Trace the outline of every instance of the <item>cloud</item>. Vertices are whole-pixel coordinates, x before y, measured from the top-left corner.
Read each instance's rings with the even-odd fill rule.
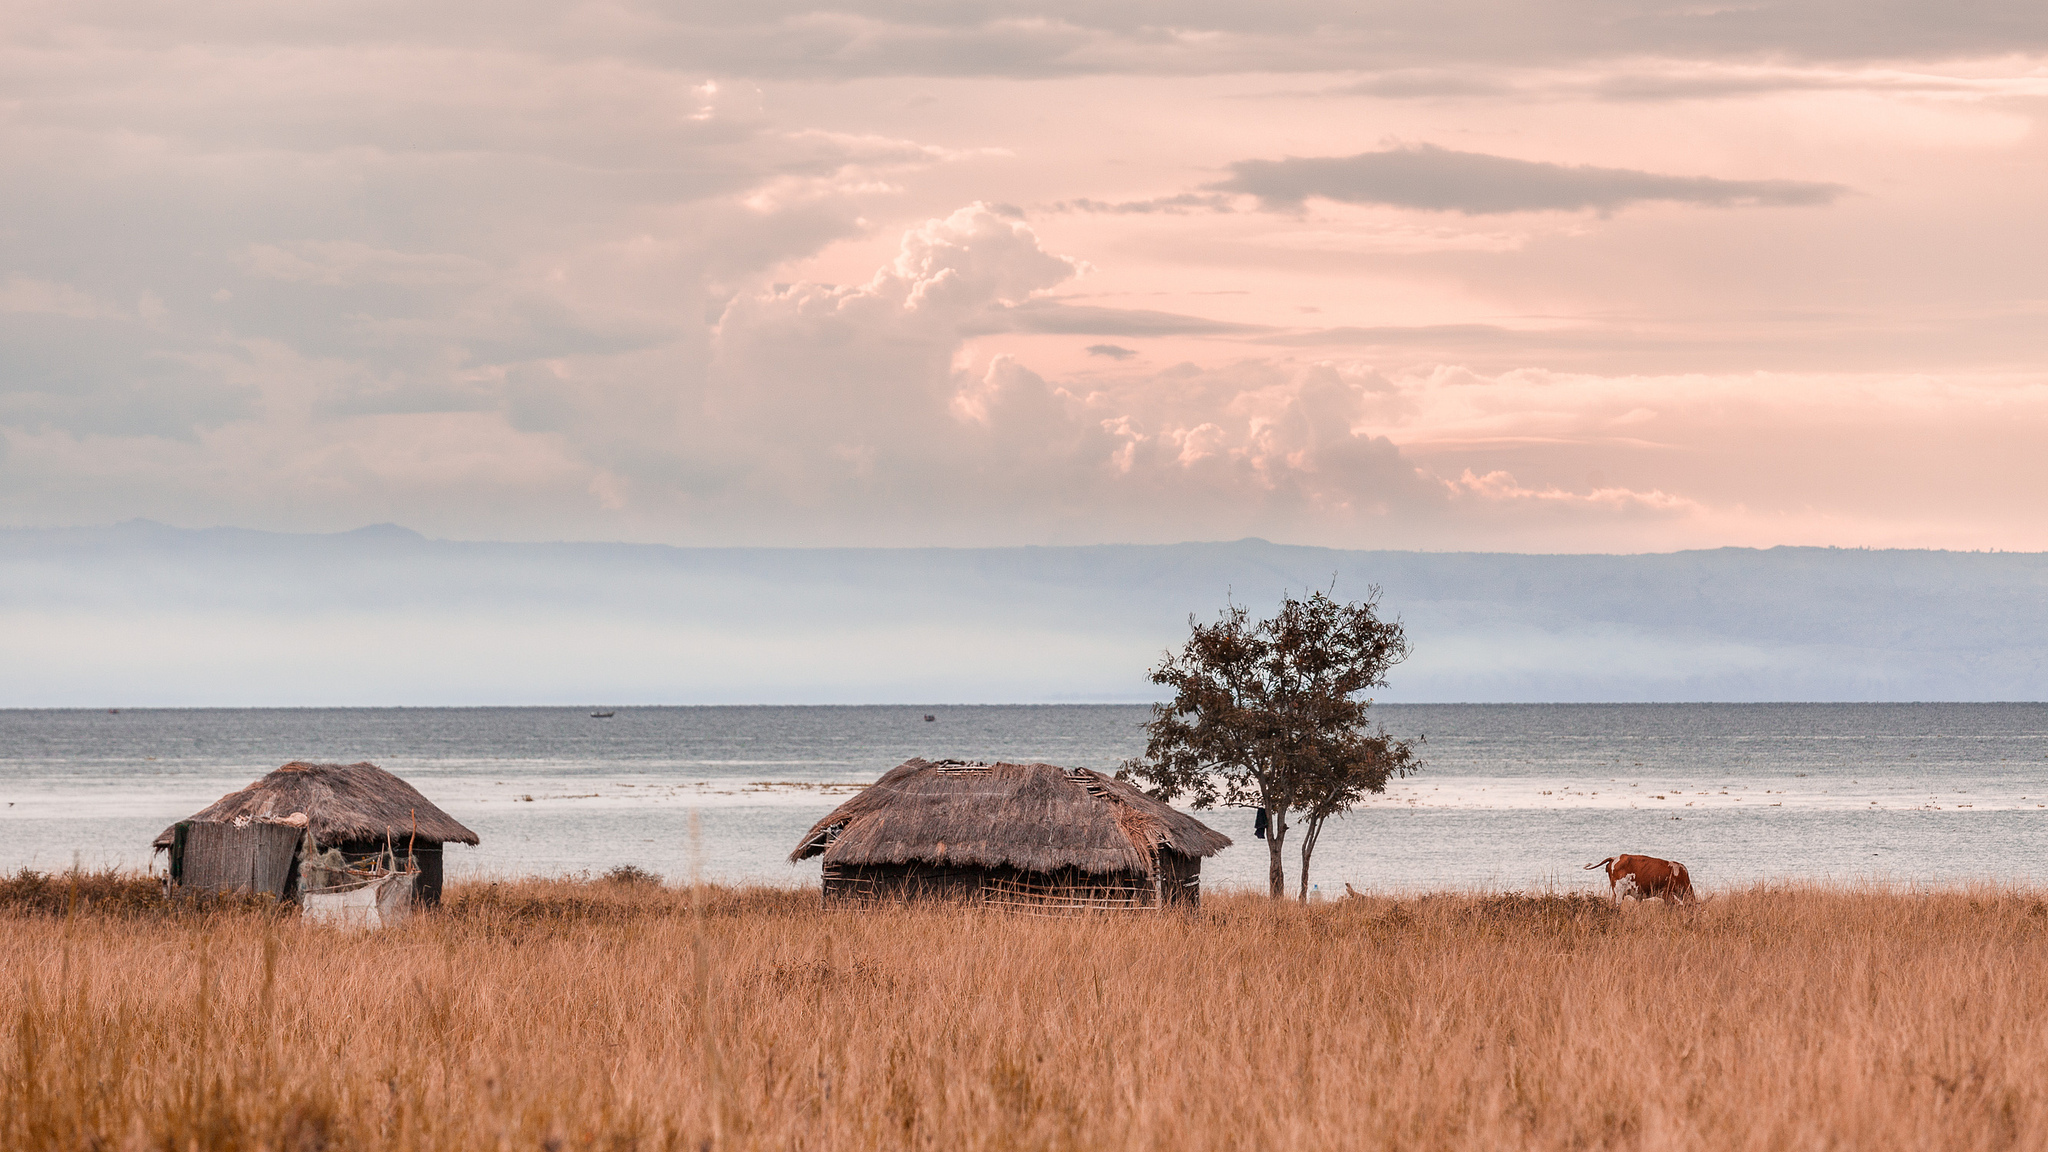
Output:
[[[1611,210],[1642,201],[1668,201],[1711,206],[1828,204],[1848,190],[1838,185],[1782,180],[1733,180],[1665,175],[1635,170],[1554,164],[1459,151],[1424,144],[1342,157],[1291,157],[1280,160],[1245,160],[1231,165],[1232,177],[1207,186],[1210,190],[1255,196],[1268,211],[1298,210],[1311,197],[1357,204],[1373,204],[1475,215],[1528,211]]]
[[[1279,160],[1251,159],[1230,164],[1231,178],[1204,186],[1205,190],[1139,200],[1109,201],[1081,198],[1048,203],[1047,212],[1110,215],[1176,215],[1235,212],[1237,197],[1255,196],[1261,209],[1271,212],[1298,212],[1310,198],[1477,215],[1535,211],[1611,211],[1634,203],[1660,201],[1709,206],[1808,206],[1829,204],[1850,190],[1839,184],[1783,180],[1735,180],[1667,175],[1643,171],[1523,160],[1419,144],[1342,157],[1290,157]],[[1613,96],[1617,99],[1644,99],[1648,96]]]
[[[268,280],[330,286],[348,286],[368,284],[424,285],[478,283],[487,279],[495,272],[485,261],[453,253],[412,253],[376,248],[357,241],[305,241],[289,246],[254,244],[239,261],[248,274]]]
[[[90,319],[120,314],[120,310],[71,285],[30,277],[15,275],[0,283],[0,313],[17,313],[38,314],[76,319]]]
[[[384,43],[399,26],[415,41],[438,48],[485,42],[509,53],[633,61],[730,76],[822,80],[907,76],[1043,77],[1111,74],[1178,75],[1434,68],[1453,64],[1570,63],[1633,58],[1847,60],[1951,59],[2035,52],[2048,48],[2048,25],[2032,0],[1996,0],[1944,6],[1889,1],[1874,8],[1837,0],[1766,0],[1738,5],[1676,5],[1639,0],[1539,0],[1509,5],[1471,0],[1419,6],[1307,0],[1281,5],[1186,5],[1167,11],[1142,0],[1044,0],[1030,5],[911,5],[892,0],[789,0],[743,5],[622,0],[599,9],[523,3],[510,7],[466,0],[441,6],[429,17],[387,0],[305,17],[245,1],[217,0],[165,13],[132,3],[106,4],[69,17],[89,38],[118,44],[156,35],[195,44],[298,46],[322,42]]]
[[[1598,99],[1617,102],[1658,102],[1752,97],[1787,92],[1830,92],[1967,93],[1994,94],[2006,85],[1946,77],[1897,73],[1844,73],[1821,71],[1722,69],[1699,71],[1666,70],[1645,73],[1626,72],[1600,78],[1590,88]]]
[[[1127,360],[1138,355],[1136,350],[1112,344],[1095,344],[1087,346],[1084,350],[1088,355],[1108,358],[1117,361]]]
[[[202,432],[254,413],[255,390],[223,377],[206,352],[179,341],[164,342],[161,334],[136,319],[97,321],[93,318],[0,314],[0,428],[81,436],[134,436],[196,442]],[[17,484],[25,494],[35,489]]]
[[[1183,193],[1170,196],[1142,200],[1113,202],[1083,198],[1056,202],[1047,206],[1047,211],[1118,215],[1181,214],[1200,212],[1228,213],[1234,210],[1230,197],[1211,193]]]
[[[1814,3],[1684,8],[1628,3],[1356,7],[1329,1],[1162,9],[1121,0],[1000,7],[855,3],[492,5],[462,0],[416,12],[386,0],[288,14],[244,0],[203,0],[175,11],[113,0],[28,7],[0,39],[9,176],[0,190],[0,520],[158,518],[306,529],[398,518],[450,534],[856,544],[1259,534],[1355,540],[1446,525],[1432,543],[1492,544],[1515,536],[1479,510],[1598,522],[1614,508],[1515,494],[1591,491],[1555,459],[1495,458],[1546,434],[1557,387],[1462,385],[1430,374],[1449,365],[1490,380],[1528,368],[1644,374],[1646,392],[1685,372],[1816,366],[1922,371],[2038,369],[2036,134],[2010,80],[2031,70],[2032,11],[1906,12],[1851,22]],[[1665,157],[1695,148],[1716,175],[1824,170],[1873,193],[1825,214],[1646,212],[1601,229],[1574,215],[1461,217],[1516,208],[1609,209],[1647,199],[1714,204],[1826,203],[1833,186],[1677,177],[1690,161],[1630,159],[1650,172],[1565,167],[1589,156]],[[1375,106],[1373,131],[1517,152],[1524,160],[1424,148],[1357,158],[1360,108],[1312,97],[1353,81],[1376,96],[1457,96],[1455,106]],[[1903,77],[1877,97],[1724,100],[1673,141],[1653,101],[1862,82],[1883,68]],[[1403,412],[1476,390],[1510,411],[1451,449]],[[1327,212],[1311,226],[1286,214],[1316,196],[1404,203],[1442,212]],[[1987,82],[1956,91],[1903,78],[1941,69]],[[1695,498],[1696,486],[1653,475],[1620,486]],[[1429,168],[1439,181],[1390,188],[1389,162]],[[1295,104],[1249,102],[1300,71]],[[1994,43],[1999,59],[1919,64]],[[1034,230],[1011,203],[1062,210]],[[1104,265],[1081,296],[1082,256]]]
[[[1378,70],[1357,79],[1306,94],[1298,89],[1269,92],[1265,99],[1365,97],[1386,100],[1455,101],[1474,106],[1510,101],[1558,104],[1590,100],[1623,104],[1746,99],[1789,93],[1854,93],[1969,97],[2034,96],[2048,92],[2048,82],[2037,76],[1972,74],[1980,70],[1952,62],[1927,62],[1915,68],[1888,67],[1878,62],[1760,66],[1745,58],[1715,59],[1711,55],[1696,59],[1672,58],[1645,65],[1642,60],[1590,61],[1567,67],[1545,66],[1535,61],[1522,68],[1473,64]]]
[[[476,455],[502,449],[532,459],[556,452],[651,461],[685,474],[688,449],[659,420],[700,397],[712,325],[730,298],[782,263],[863,231],[862,206],[896,197],[905,174],[982,155],[873,131],[828,131],[769,117],[755,88],[561,44],[512,45],[483,26],[411,22],[361,41],[338,15],[309,27],[269,23],[261,13],[204,4],[175,28],[127,12],[118,35],[77,50],[60,46],[99,18],[87,12],[33,14],[0,41],[10,83],[0,145],[16,163],[0,194],[8,262],[0,277],[0,437],[158,437],[190,443],[227,427],[241,457],[189,461],[187,482],[239,504],[211,479],[241,468],[330,470],[331,488],[371,500],[408,467],[423,477],[463,457],[476,478],[497,472]],[[93,486],[51,474],[9,476],[17,516]],[[399,448],[411,435],[369,425],[446,416],[467,422],[408,461]],[[97,498],[132,505],[159,488],[108,481]],[[536,402],[531,380],[551,378],[554,402]],[[569,488],[582,504],[588,476]]]
[[[1658,490],[1638,491],[1624,487],[1600,485],[1583,492],[1552,485],[1541,489],[1526,486],[1505,470],[1493,470],[1481,476],[1466,468],[1460,476],[1445,483],[1456,498],[1478,498],[1499,507],[1527,506],[1557,508],[1596,509],[1632,518],[1655,518],[1672,519],[1701,516],[1711,511],[1701,502]]]
[[[720,305],[702,339],[515,362],[382,372],[275,343],[252,343],[233,356],[199,348],[174,363],[186,373],[138,384],[131,348],[68,393],[49,384],[1,403],[9,512],[77,507],[94,492],[150,489],[243,522],[325,508],[349,522],[403,515],[476,535],[532,533],[534,525],[682,525],[701,543],[923,544],[1271,537],[1410,547],[1644,548],[1681,546],[1733,523],[1767,523],[1787,493],[1816,491],[1787,481],[1850,410],[1871,414],[1858,443],[1891,444],[1871,460],[1957,460],[1956,453],[1910,448],[1932,405],[1964,403],[1946,380],[1913,391],[1873,382],[1851,396],[1824,382],[1748,378],[1625,378],[1460,368],[1440,344],[1473,343],[1512,361],[1536,337],[1485,324],[1333,330],[1332,339],[1408,348],[1393,370],[1357,358],[1305,359],[1296,353],[1148,370],[1120,343],[1093,346],[1109,362],[1069,376],[989,341],[992,336],[1105,329],[1198,338],[1229,327],[1199,316],[1086,306],[1057,296],[1082,270],[1016,217],[978,203],[904,229],[896,251],[857,284],[795,282],[738,291]],[[1975,457],[2024,492],[2043,408],[2040,386],[1973,393],[1988,422],[1970,434]],[[1850,468],[1829,484],[1831,508],[1866,500],[1947,515],[1928,476]],[[1777,437],[1751,484],[1710,463]],[[1599,337],[1560,329],[1553,348]],[[630,276],[633,262],[598,264],[608,276]],[[62,480],[62,488],[12,482],[31,477]],[[1246,326],[1268,339],[1309,337]]]
[[[1330,95],[1364,96],[1387,99],[1434,99],[1502,96],[1514,92],[1514,87],[1494,74],[1494,70],[1417,69],[1393,69],[1379,72],[1329,91]]]
[[[1830,313],[1819,326],[1809,312],[1755,310],[1736,316],[1716,315],[1648,323],[1633,315],[1582,318],[1566,323],[1552,317],[1531,317],[1513,325],[1480,323],[1356,326],[1280,329],[1246,338],[1246,344],[1332,356],[1402,363],[1453,362],[1489,371],[1535,366],[1609,374],[1760,371],[1858,372],[1873,371],[1936,373],[1996,369],[2014,361],[2014,342],[2039,329],[2038,309],[1943,320],[1940,340],[1929,340],[1929,323],[1903,323],[1881,313]]]
[[[977,204],[908,231],[898,256],[858,286],[795,284],[736,299],[719,322],[705,415],[725,447],[726,489],[767,484],[806,505],[794,514],[830,521],[906,522],[925,532],[972,535],[990,506],[1047,530],[1082,517],[1147,518],[1201,535],[1331,517],[1342,519],[1447,506],[1453,493],[1415,470],[1390,441],[1361,427],[1386,385],[1368,370],[1263,366],[1217,372],[1190,364],[1079,388],[1048,379],[1009,354],[962,361],[977,337],[1000,331],[1194,334],[1254,328],[1165,313],[1071,305],[1046,295],[1076,273],[1077,263],[1046,251],[1030,227]],[[1134,351],[1104,343],[1090,351],[1120,360]]]
[[[1164,311],[1070,304],[1057,299],[1037,299],[1014,305],[998,306],[987,311],[974,330],[978,332],[1008,331],[1047,334],[1147,337],[1180,335],[1201,336],[1254,336],[1274,331],[1270,326],[1221,320]]]
[[[799,486],[814,481],[829,489],[839,479],[884,476],[903,453],[925,460],[946,448],[949,405],[962,384],[954,364],[959,345],[974,332],[1002,328],[986,319],[1015,310],[1078,273],[1077,263],[1045,250],[1027,225],[977,203],[906,231],[895,258],[859,285],[794,284],[735,298],[718,321],[709,371],[707,414],[743,458],[737,465],[747,471],[768,460],[787,470],[777,484]]]

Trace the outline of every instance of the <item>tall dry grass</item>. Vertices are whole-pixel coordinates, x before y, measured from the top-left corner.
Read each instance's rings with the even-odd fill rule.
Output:
[[[1251,897],[1211,898],[1199,913],[1041,920],[946,908],[827,914],[812,894],[605,882],[454,885],[444,912],[384,934],[343,935],[250,907],[14,905],[0,892],[0,953],[6,965],[0,1145],[12,1149],[430,1149],[1643,1148],[1647,1149],[2030,1148],[2048,1147],[2048,902],[2035,893],[1756,888],[1687,912],[1559,897],[1451,896],[1302,907]]]

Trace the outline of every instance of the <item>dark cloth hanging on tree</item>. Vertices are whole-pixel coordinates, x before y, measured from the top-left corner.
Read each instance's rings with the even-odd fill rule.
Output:
[[[1256,808],[1254,828],[1254,837],[1260,839],[1267,838],[1269,827],[1269,817],[1266,807]]]

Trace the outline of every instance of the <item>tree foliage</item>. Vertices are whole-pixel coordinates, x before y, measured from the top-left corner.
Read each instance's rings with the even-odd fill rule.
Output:
[[[1212,625],[1190,620],[1191,635],[1180,653],[1169,653],[1151,673],[1152,682],[1172,689],[1174,698],[1155,707],[1145,756],[1126,764],[1122,773],[1166,800],[1188,797],[1197,809],[1223,805],[1265,808],[1269,817],[1269,894],[1285,895],[1283,856],[1290,812],[1304,820],[1302,883],[1305,896],[1309,861],[1324,821],[1419,767],[1412,742],[1368,727],[1369,689],[1387,686],[1387,672],[1411,653],[1400,622],[1379,620],[1377,587],[1362,602],[1342,603],[1319,591],[1305,598],[1285,597],[1273,618],[1254,620],[1244,606],[1229,605]]]

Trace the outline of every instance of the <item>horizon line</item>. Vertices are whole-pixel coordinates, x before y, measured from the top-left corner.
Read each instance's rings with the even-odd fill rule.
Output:
[[[1276,541],[1257,536],[1210,540],[1183,540],[1167,542],[1101,541],[1086,543],[1021,543],[965,545],[933,544],[694,544],[616,539],[512,539],[433,536],[388,520],[348,528],[322,531],[256,528],[224,523],[198,527],[167,523],[147,517],[133,517],[108,523],[48,525],[18,524],[0,525],[0,533],[51,533],[108,531],[126,528],[160,529],[182,533],[238,533],[262,536],[331,539],[349,537],[411,540],[423,544],[483,545],[529,547],[592,547],[657,548],[677,551],[928,552],[1120,549],[1155,549],[1257,545],[1274,548],[1376,554],[1548,557],[1654,557],[1730,551],[1756,552],[1791,551],[1894,553],[1991,556],[2048,557],[2048,551],[1998,548],[1960,549],[1902,546],[1777,543],[1769,545],[1729,544],[1644,552],[1548,551],[1466,548],[1363,548],[1338,545]]]
[[[1145,708],[1164,701],[1020,701],[971,703],[902,702],[864,703],[794,703],[790,702],[622,704],[602,703],[497,704],[301,704],[279,705],[219,704],[158,705],[0,705],[0,714],[23,712],[70,712],[93,713],[231,711],[337,711],[571,710],[610,709],[616,712],[697,709],[830,709]],[[2045,706],[2048,700],[2004,699],[1943,699],[1900,700],[1861,699],[1857,700],[1707,700],[1491,701],[1457,700],[1373,702],[1374,708],[1457,707],[1536,708],[1601,707],[1897,707],[1944,706]]]

